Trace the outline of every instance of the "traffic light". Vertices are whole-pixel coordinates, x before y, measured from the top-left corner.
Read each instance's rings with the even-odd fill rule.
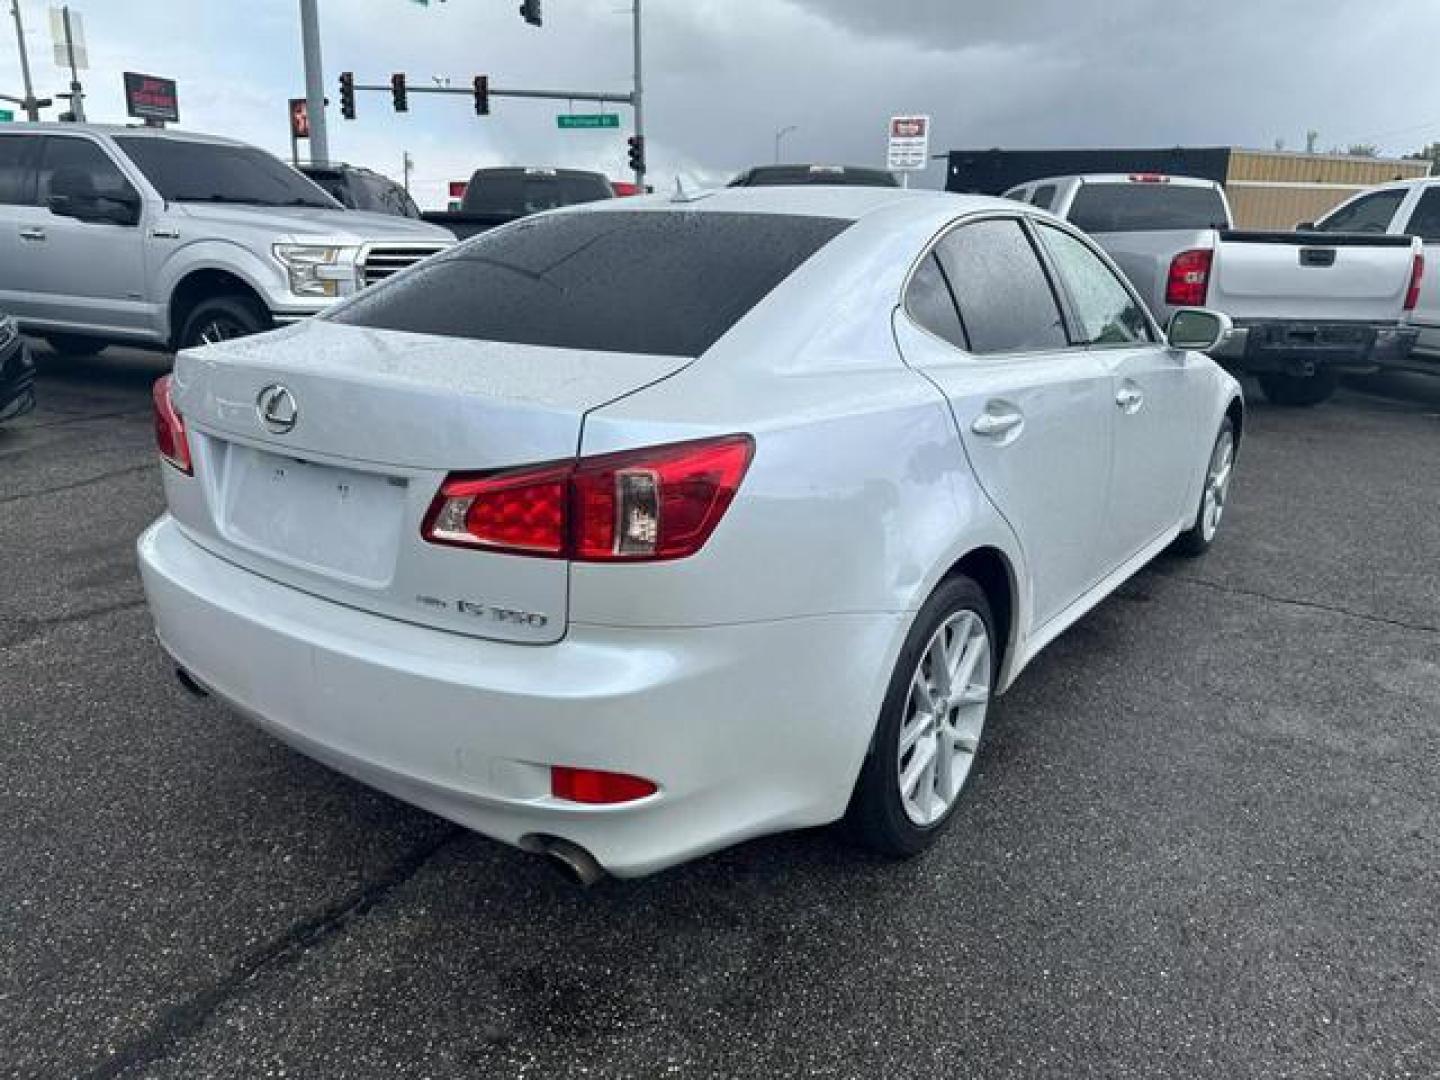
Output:
[[[340,86],[340,101],[342,118],[349,120],[354,120],[356,116],[355,103],[355,97],[354,76],[352,72],[347,71],[341,73],[339,78]]]
[[[474,106],[476,114],[482,116],[489,115],[490,111],[489,90],[489,80],[487,75],[478,75],[473,78],[474,96]]]
[[[522,0],[519,10],[522,17],[527,24],[538,27],[542,25],[541,0]]]
[[[643,136],[635,135],[628,138],[628,160],[630,169],[637,173],[645,173],[644,142]]]
[[[408,102],[406,82],[406,76],[402,73],[394,73],[391,78],[393,104],[395,112],[408,112]]]

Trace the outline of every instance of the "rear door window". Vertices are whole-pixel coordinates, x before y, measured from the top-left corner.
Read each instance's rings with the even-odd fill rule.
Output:
[[[906,290],[905,309],[913,321],[936,336],[961,349],[968,349],[968,344],[952,293],[936,255],[932,251],[917,267]]]
[[[1215,187],[1159,182],[1128,182],[1084,183],[1077,191],[1068,215],[1069,220],[1083,231],[1093,233],[1140,231],[1195,230],[1228,227],[1228,216],[1220,193]]]
[[[0,136],[0,205],[24,205],[33,204],[40,137],[27,135]]]
[[[1037,207],[1048,211],[1052,208],[1057,189],[1056,185],[1042,185],[1035,190],[1030,202]]]
[[[1381,191],[1360,197],[1337,210],[1316,227],[1322,231],[1385,234],[1407,192],[1404,188],[1396,188]]]
[[[805,216],[679,210],[575,212],[529,218],[479,236],[363,292],[325,317],[346,324],[435,335],[585,350],[692,357],[700,355],[797,268],[851,224],[848,220]]]
[[[1057,299],[1035,249],[1019,222],[1013,219],[991,219],[962,226],[947,234],[934,249],[957,301],[972,352],[983,354],[1038,351],[1064,348],[1070,345]]]
[[[132,197],[136,192],[118,167],[99,146],[84,138],[49,136],[44,139],[44,148],[37,182],[37,201],[41,206],[46,204],[54,174],[62,170],[83,173],[88,177],[96,195],[104,197]]]

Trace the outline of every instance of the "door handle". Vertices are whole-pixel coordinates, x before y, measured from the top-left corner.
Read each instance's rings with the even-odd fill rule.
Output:
[[[1116,395],[1116,403],[1123,413],[1131,415],[1139,411],[1143,404],[1144,398],[1143,394],[1139,389],[1127,386],[1120,389]]]
[[[974,433],[985,437],[1001,438],[1023,425],[1023,417],[1020,412],[1012,409],[1006,409],[1002,411],[987,411],[975,418],[971,425],[971,429]]]
[[[32,241],[44,241],[46,237],[45,229],[41,227],[27,227],[20,229],[19,235],[21,239]]]

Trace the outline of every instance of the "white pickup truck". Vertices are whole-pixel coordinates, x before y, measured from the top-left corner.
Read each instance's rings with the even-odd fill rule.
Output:
[[[1385,184],[1356,195],[1333,210],[1311,228],[1323,232],[1341,232],[1417,237],[1423,244],[1431,268],[1422,281],[1418,302],[1410,320],[1419,333],[1410,368],[1434,372],[1440,369],[1440,176]]]
[[[1229,367],[1255,375],[1268,400],[1283,405],[1315,405],[1331,396],[1342,373],[1362,373],[1405,363],[1418,335],[1406,318],[1418,300],[1424,262],[1421,243],[1407,236],[1349,232],[1271,232],[1235,230],[1225,192],[1213,181],[1148,173],[1062,177],[1033,181],[1005,193],[1009,197],[1045,208],[1091,234],[1135,284],[1163,324],[1177,307],[1207,307],[1229,314],[1237,329],[1211,355]]]

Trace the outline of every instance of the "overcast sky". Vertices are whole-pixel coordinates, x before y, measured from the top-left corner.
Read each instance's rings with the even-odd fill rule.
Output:
[[[647,123],[652,182],[669,187],[678,173],[697,183],[720,181],[744,166],[772,159],[775,129],[795,125],[783,144],[786,159],[881,164],[887,116],[918,111],[934,116],[934,148],[1212,144],[1303,148],[1307,128],[1319,130],[1321,148],[1367,141],[1398,155],[1440,138],[1440,82],[1433,75],[1440,2],[1431,0],[645,0]],[[524,25],[510,0],[320,0],[332,154],[398,176],[402,148],[416,159],[415,192],[423,205],[443,204],[444,182],[490,163],[586,166],[623,179],[630,110],[619,107],[625,130],[560,132],[553,117],[565,104],[496,99],[490,118],[476,118],[468,98],[414,97],[407,116],[392,113],[388,94],[360,94],[358,121],[339,119],[336,76],[348,68],[363,82],[382,83],[401,70],[416,84],[443,75],[464,88],[480,72],[501,88],[628,90],[631,70],[628,0],[543,0],[545,27]],[[84,74],[92,120],[124,122],[121,71],[134,70],[178,78],[183,127],[242,138],[288,155],[285,100],[302,92],[297,0],[75,0],[85,22],[91,69]],[[21,0],[40,94],[65,88],[51,55],[47,2]],[[0,23],[0,93],[19,94],[19,70],[9,22]],[[944,172],[933,167],[917,183],[939,187]]]

